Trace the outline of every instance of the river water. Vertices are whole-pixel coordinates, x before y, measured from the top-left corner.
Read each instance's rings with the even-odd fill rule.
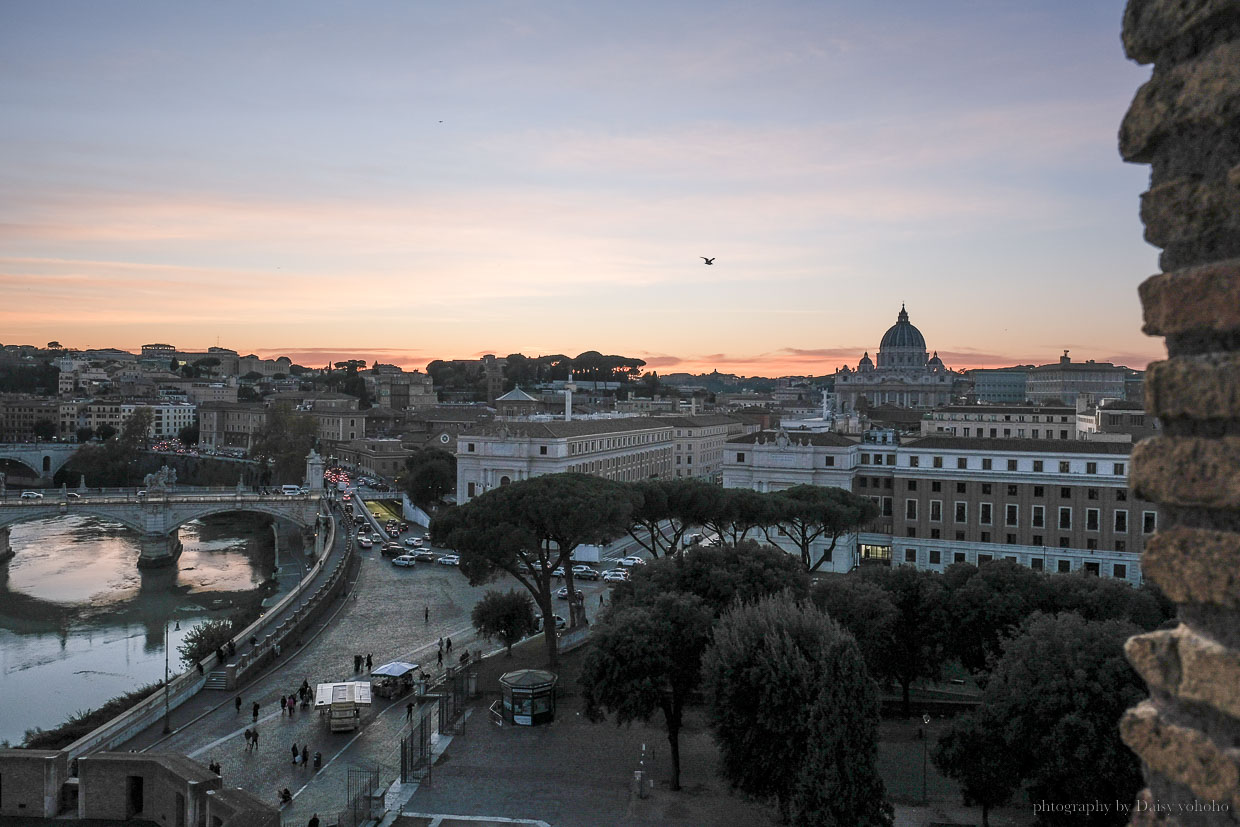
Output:
[[[185,549],[175,567],[144,572],[137,568],[138,535],[118,524],[87,516],[66,516],[22,523],[12,528],[11,545],[16,554],[0,571],[0,740],[20,745],[27,729],[55,727],[75,713],[94,708],[113,697],[164,678],[166,627],[171,675],[183,671],[176,648],[194,624],[210,617],[223,617],[235,600],[272,579],[274,559],[272,532],[268,520],[254,515],[232,514],[186,523],[179,533]]]

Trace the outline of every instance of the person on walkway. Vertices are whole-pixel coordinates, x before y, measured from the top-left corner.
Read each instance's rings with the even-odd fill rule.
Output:
[[[362,659],[362,656],[358,654],[354,654],[353,658],[354,662],[354,672],[356,673],[360,672]]]
[[[288,701],[289,717],[292,718],[296,709],[297,705],[297,700],[294,695],[290,694],[288,697]]]
[[[414,702],[408,702],[406,708],[406,720],[411,722],[414,709]]]
[[[242,700],[239,694],[235,699],[235,703],[236,713],[239,714],[242,706]]]
[[[204,669],[200,660],[196,664],[196,669],[199,675],[204,675]]]
[[[440,650],[437,654],[437,666],[442,667],[443,659],[443,652]]]
[[[316,812],[310,819],[307,823],[307,827],[320,827],[320,822]]]
[[[259,740],[259,733],[256,727],[252,731],[252,745],[254,750],[256,751],[258,746]]]
[[[450,655],[452,648],[452,643],[450,637],[446,639],[446,652]]]
[[[291,747],[292,756],[292,760],[293,764],[297,764],[299,762],[300,754],[300,750],[294,742]]]
[[[303,766],[308,764],[309,758],[308,745],[303,745],[301,752],[301,762]]]
[[[259,702],[255,701],[252,705],[252,717],[254,722],[257,722],[259,713],[260,706]]]
[[[444,641],[443,637],[440,637],[438,641],[438,648],[442,653],[442,651],[444,647]]]
[[[279,701],[280,708],[282,717],[286,711],[286,700],[284,696],[280,696]]]
[[[372,659],[372,655],[368,652],[365,658],[365,664],[367,671],[371,671],[373,662]]]
[[[244,736],[246,744],[246,751],[249,751],[251,747],[253,734],[250,728],[246,728],[244,731]]]
[[[424,619],[426,623],[429,623],[429,606],[424,606]]]

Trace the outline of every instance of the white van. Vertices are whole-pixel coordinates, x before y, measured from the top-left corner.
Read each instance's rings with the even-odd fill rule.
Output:
[[[293,496],[303,493],[301,487],[297,485],[283,485],[281,488],[281,492],[285,495]]]

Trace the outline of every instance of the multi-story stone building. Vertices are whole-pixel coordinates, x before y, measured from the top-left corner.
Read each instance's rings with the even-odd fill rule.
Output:
[[[151,438],[163,439],[176,437],[183,428],[193,425],[197,417],[197,406],[190,403],[155,399],[146,400],[140,399],[118,400],[96,399],[72,403],[67,408],[62,405],[60,426],[63,436],[70,437],[80,428],[90,428],[97,431],[100,427],[106,425],[120,431],[136,410],[144,408],[150,410],[153,419],[148,434]]]
[[[1024,365],[1005,368],[985,369],[972,369],[965,372],[973,387],[973,397],[978,403],[993,404],[1021,404],[1027,401],[1028,374],[1033,365]]]
[[[690,416],[657,416],[656,420],[674,427],[674,476],[680,478],[696,478],[719,483],[722,478],[722,466],[723,446],[731,438],[740,435],[745,427],[739,420],[723,415],[705,414]]]
[[[365,381],[377,405],[399,411],[411,409],[424,409],[433,406],[438,402],[431,377],[419,371],[406,372],[394,365],[377,365],[365,377]]]
[[[1136,442],[1161,433],[1161,425],[1157,418],[1147,413],[1141,403],[1118,400],[1104,400],[1101,404],[1087,408],[1082,404],[1076,415],[1078,436],[1082,439]]]
[[[388,439],[367,438],[354,440],[336,445],[329,459],[343,463],[347,466],[369,474],[390,478],[397,476],[403,471],[405,460],[414,453],[404,446],[400,439]]]
[[[962,405],[944,407],[921,415],[921,435],[949,435],[974,438],[1072,440],[1077,438],[1077,411],[1076,407],[1017,405]]]
[[[955,562],[979,563],[1006,557],[1032,569],[1057,572],[1082,570],[1139,583],[1139,556],[1158,523],[1157,507],[1136,497],[1126,482],[1131,444],[1066,440],[1000,439],[936,435],[899,443],[891,436],[858,442],[836,434],[797,434],[764,432],[728,442],[724,459],[724,485],[770,492],[805,483],[846,488],[873,500],[881,512],[878,521],[840,542],[825,569],[843,572],[868,559],[940,571]]]
[[[30,442],[36,439],[36,423],[49,422],[53,434],[59,434],[59,404],[58,399],[26,394],[2,394],[0,398],[0,442]]]
[[[1072,362],[1066,349],[1057,363],[1034,367],[1029,371],[1027,394],[1029,401],[1036,403],[1058,403],[1074,405],[1079,397],[1087,402],[1094,403],[1104,398],[1123,399],[1130,369],[1110,363],[1091,360],[1084,362]]]
[[[472,429],[461,433],[457,439],[457,501],[463,503],[494,487],[545,474],[575,472],[624,481],[673,477],[674,425],[650,417],[536,422],[512,422]]]
[[[213,450],[226,449],[240,449],[248,452],[252,448],[256,436],[267,423],[268,409],[264,403],[208,402],[199,407],[199,445]]]

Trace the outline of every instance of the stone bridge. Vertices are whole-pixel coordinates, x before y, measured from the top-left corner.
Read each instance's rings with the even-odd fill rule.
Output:
[[[254,512],[285,520],[306,529],[313,529],[319,525],[321,492],[290,496],[278,494],[239,492],[234,489],[179,489],[164,493],[153,491],[141,497],[135,489],[111,489],[96,493],[71,492],[62,490],[46,490],[42,499],[20,499],[10,491],[0,504],[0,564],[14,555],[10,542],[10,526],[25,521],[68,514],[91,515],[115,521],[139,533],[141,548],[137,566],[145,568],[172,565],[182,552],[178,528],[185,523],[209,515],[233,512]]]
[[[51,481],[55,473],[64,466],[80,446],[72,444],[48,442],[50,443],[8,443],[0,444],[0,459],[6,459],[26,466],[35,472],[41,480]]]

